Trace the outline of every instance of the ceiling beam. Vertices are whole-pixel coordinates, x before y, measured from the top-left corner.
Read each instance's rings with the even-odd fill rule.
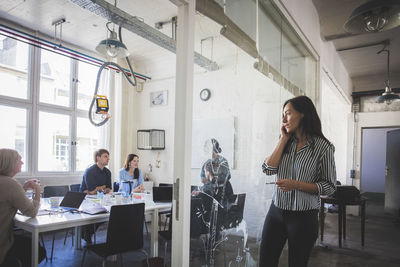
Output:
[[[109,3],[104,0],[69,0],[72,2],[83,8],[88,10],[97,15],[102,17],[140,36],[147,40],[160,46],[176,54],[176,41],[145,23],[134,16],[130,15],[122,10]],[[207,58],[196,52],[194,53],[194,62],[198,65],[210,71],[213,71],[219,69],[217,63]]]
[[[390,40],[388,39],[378,42],[371,43],[359,45],[357,46],[342,48],[335,50],[339,52],[345,51],[357,49],[369,47],[380,45],[382,45],[386,46],[390,44]]]

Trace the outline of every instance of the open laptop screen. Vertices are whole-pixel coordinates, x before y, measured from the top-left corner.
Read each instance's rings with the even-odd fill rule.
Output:
[[[68,191],[64,197],[60,204],[60,207],[65,208],[69,208],[78,209],[83,201],[86,195],[86,193],[78,192]]]

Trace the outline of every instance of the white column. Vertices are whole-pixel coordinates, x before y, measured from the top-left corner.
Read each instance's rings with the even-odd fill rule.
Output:
[[[190,195],[191,171],[192,122],[193,71],[194,57],[194,34],[195,0],[170,0],[178,6],[178,17],[177,50],[175,105],[175,124],[174,147],[174,167],[173,176],[175,184],[179,180],[179,191],[178,198],[173,200],[173,217],[172,254],[171,252],[172,261],[171,266],[189,266],[190,236]]]

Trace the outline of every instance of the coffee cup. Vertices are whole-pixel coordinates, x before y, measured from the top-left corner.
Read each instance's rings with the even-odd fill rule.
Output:
[[[120,194],[116,194],[118,195],[115,195],[115,198],[116,204],[121,204],[122,202],[122,198],[124,197]]]
[[[59,197],[50,197],[50,207],[53,208],[58,208],[59,204]]]

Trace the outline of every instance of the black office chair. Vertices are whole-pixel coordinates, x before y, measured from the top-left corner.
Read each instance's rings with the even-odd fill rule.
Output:
[[[164,240],[164,258],[166,259],[168,243],[168,241],[171,241],[172,239],[172,218],[169,218],[168,228],[164,228],[164,230],[159,230],[158,233]],[[172,214],[172,210],[171,208],[171,212]]]
[[[224,214],[223,222],[222,222],[225,229],[228,229],[235,228],[242,222],[243,218],[246,194],[242,193],[243,194],[234,195],[233,201],[234,201],[232,205],[228,205],[227,209]]]
[[[173,185],[174,184],[167,183],[159,183],[159,187],[165,186],[169,187],[167,186],[172,187]]]
[[[72,235],[71,241],[72,243],[72,247],[74,244],[74,238],[73,238],[75,233],[74,228],[72,228],[68,230],[67,229],[64,240],[64,245],[66,244],[66,240],[68,236],[69,233],[73,234]],[[70,187],[70,191],[77,192],[81,191],[80,190],[80,188],[81,184],[72,184],[68,187]]]
[[[63,197],[69,190],[69,186],[67,185],[63,185],[59,186],[45,186],[43,190],[43,196],[44,198],[55,197]],[[53,257],[54,245],[55,235],[56,231],[53,231],[52,244],[51,251],[50,262],[52,262]],[[42,241],[44,247],[43,237],[41,236]],[[46,261],[47,259],[47,254],[46,256]]]
[[[70,191],[77,192],[79,192],[81,184],[71,184],[70,187]]]
[[[139,250],[146,255],[147,266],[149,266],[148,256],[145,250],[143,250],[143,234],[144,212],[144,203],[139,203],[137,204],[120,205],[112,206],[111,208],[107,232],[107,239],[105,243],[89,245],[86,246],[83,254],[81,266],[83,266],[86,254],[88,250],[92,251],[96,254],[103,258],[103,266],[105,266],[106,261],[106,257],[118,254],[120,259],[121,265],[122,267],[122,253],[135,250]]]
[[[170,216],[171,218],[172,211],[170,210],[163,210],[165,211],[161,211],[158,213],[160,226],[161,228],[161,224],[164,224],[164,231],[166,230],[168,222],[171,220]],[[166,183],[159,183],[159,187],[172,187],[173,185],[174,184]],[[165,218],[164,223],[161,219],[161,218],[164,214]]]
[[[236,232],[238,232],[238,227],[243,220],[243,216],[245,203],[246,193],[241,193],[243,194],[233,195],[232,201],[233,199],[234,203],[228,204],[227,208],[222,212],[224,212],[221,219],[222,239],[223,243],[228,240],[227,236],[230,229],[235,229],[236,227]],[[243,233],[243,249],[246,249],[247,239],[245,233]],[[224,261],[226,266],[226,259],[225,244],[223,244]],[[242,257],[239,255],[240,250],[238,248],[238,254],[236,260]],[[228,264],[230,266],[232,262]]]
[[[44,198],[55,197],[63,197],[69,190],[69,186],[67,185],[63,185],[59,186],[45,186],[43,190],[43,196]]]

